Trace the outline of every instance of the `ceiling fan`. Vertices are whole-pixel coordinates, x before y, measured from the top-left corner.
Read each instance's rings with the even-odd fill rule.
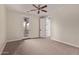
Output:
[[[47,5],[41,6],[40,4],[38,5],[33,4],[33,6],[36,8],[28,11],[28,12],[33,11],[37,11],[38,14],[40,14],[41,10],[43,12],[47,12],[47,11],[43,9],[47,7]]]

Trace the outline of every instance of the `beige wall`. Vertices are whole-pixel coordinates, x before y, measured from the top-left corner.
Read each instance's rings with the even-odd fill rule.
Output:
[[[39,37],[39,16],[35,15],[30,15],[31,17],[30,24],[30,28],[28,29],[30,29],[29,33],[29,37],[32,38]]]
[[[7,20],[8,18],[7,23],[7,29],[8,27],[7,32],[7,38],[9,42],[12,41],[21,40],[23,38],[24,34],[23,22],[24,20],[23,21],[24,17],[23,19],[24,16],[25,15],[18,12],[9,10],[7,12]]]
[[[79,5],[67,5],[63,6],[63,7],[56,10],[55,11],[53,16],[52,27],[52,39],[62,42],[75,46],[79,47]],[[53,32],[53,30],[54,30],[54,31]]]
[[[1,54],[4,47],[6,43],[6,10],[4,5],[0,5],[0,54]]]

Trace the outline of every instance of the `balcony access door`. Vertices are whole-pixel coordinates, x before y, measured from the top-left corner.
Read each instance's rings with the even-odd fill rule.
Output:
[[[44,16],[40,17],[40,37],[45,37],[43,38],[50,37],[51,33],[51,20],[50,22],[51,19],[47,16]]]
[[[46,18],[44,17],[40,17],[40,37],[46,37]]]

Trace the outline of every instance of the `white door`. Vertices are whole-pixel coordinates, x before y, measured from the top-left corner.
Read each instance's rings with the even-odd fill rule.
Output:
[[[50,37],[51,35],[51,23],[50,19],[51,21],[50,17],[46,16],[48,17],[44,17],[40,18],[40,37]]]
[[[40,37],[46,37],[46,19],[44,18],[40,18]]]
[[[51,20],[48,16],[46,19],[46,37],[50,37],[51,35]]]

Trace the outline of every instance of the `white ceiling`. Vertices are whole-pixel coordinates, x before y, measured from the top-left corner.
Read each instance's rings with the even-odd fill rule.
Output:
[[[31,5],[33,4],[8,4],[7,7],[9,10],[13,10],[21,12],[25,12],[32,9],[36,9]],[[61,7],[63,7],[63,5],[62,4],[58,5],[60,4],[47,4],[48,7],[44,9],[48,11],[47,13],[42,12],[42,13],[39,14],[43,15],[50,15],[57,9]],[[33,11],[34,12],[29,12],[32,14],[37,14],[37,12]]]

